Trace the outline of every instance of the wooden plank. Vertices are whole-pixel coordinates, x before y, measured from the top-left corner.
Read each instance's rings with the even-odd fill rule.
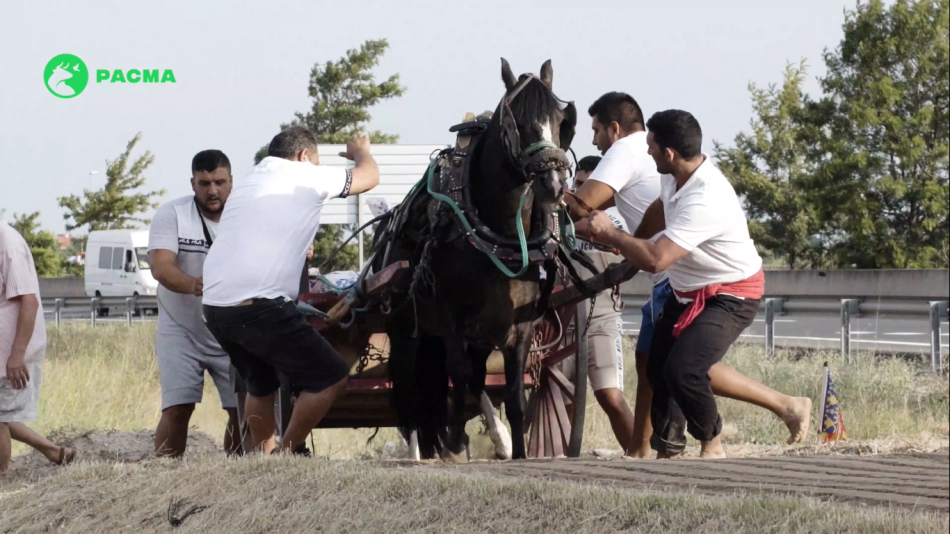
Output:
[[[538,403],[541,407],[541,431],[544,438],[544,458],[554,458],[554,441],[551,437],[551,423],[548,419],[548,414],[547,395],[542,394],[539,402]]]
[[[550,389],[555,410],[558,418],[562,436],[565,444],[569,444],[572,430],[572,425],[567,413],[565,401],[560,388],[556,387],[552,382]]]
[[[573,402],[575,394],[574,384],[555,366],[547,367],[547,370],[550,374],[550,381],[556,383],[567,395]]]
[[[557,350],[546,357],[542,361],[546,367],[551,367],[559,363],[568,357],[576,355],[577,350],[577,346],[576,342],[573,342],[568,345]]]
[[[526,418],[529,425],[529,445],[527,454],[532,457],[539,457],[539,448],[540,440],[539,425],[540,419],[537,412],[537,396],[531,396],[529,401],[527,413],[528,417]]]
[[[548,418],[548,432],[550,440],[552,456],[556,458],[565,456],[564,451],[564,444],[558,423],[557,416],[551,394],[551,390],[549,387],[545,399],[545,408]]]
[[[409,272],[409,261],[399,261],[388,265],[379,272],[367,277],[365,287],[366,293],[372,296],[381,291],[390,285],[397,282]]]

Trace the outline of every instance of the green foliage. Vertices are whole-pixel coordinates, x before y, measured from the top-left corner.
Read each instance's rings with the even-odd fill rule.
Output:
[[[149,220],[136,216],[152,208],[157,208],[159,204],[153,200],[165,194],[165,190],[139,193],[133,191],[145,184],[146,180],[144,173],[154,161],[154,156],[148,151],[139,157],[128,167],[129,159],[132,151],[141,138],[141,132],[129,141],[125,150],[117,159],[106,162],[107,182],[103,189],[95,191],[84,190],[83,196],[73,195],[59,198],[59,205],[67,210],[64,216],[67,231],[86,226],[88,231],[113,229],[136,228],[134,223],[149,224]]]
[[[47,230],[40,229],[37,220],[40,214],[38,211],[33,213],[20,215],[14,214],[14,222],[10,225],[20,233],[28,245],[32,254],[38,277],[56,277],[65,275],[65,259],[58,249],[58,241],[55,235]]]
[[[840,263],[865,268],[922,268],[947,266],[948,228],[948,169],[950,126],[950,58],[948,52],[950,29],[950,0],[898,0],[888,7],[882,0],[872,0],[846,15],[843,40],[835,51],[826,51],[824,59],[829,72],[821,84],[826,96],[814,106],[817,116],[825,118],[822,160],[817,177],[824,185],[820,208],[842,237],[834,249]]]
[[[334,62],[328,60],[324,65],[316,64],[311,69],[308,92],[313,101],[311,109],[305,113],[297,112],[292,123],[280,125],[282,130],[292,126],[302,126],[312,130],[322,144],[344,144],[355,134],[368,135],[372,144],[390,144],[398,142],[398,135],[386,134],[378,130],[365,132],[365,124],[372,119],[368,109],[381,101],[401,96],[406,90],[399,83],[399,74],[394,74],[381,83],[376,83],[373,71],[390,45],[385,39],[365,41],[358,50],[353,49],[346,51],[346,56]],[[267,155],[267,146],[263,146],[255,155],[255,165]]]
[[[950,43],[949,0],[898,0],[888,7],[880,0],[871,0],[846,13],[843,39],[838,47],[823,54],[828,73],[820,82],[824,95],[815,101],[803,94],[804,64],[787,67],[782,88],[750,86],[753,103],[752,133],[736,135],[734,149],[717,144],[715,154],[722,169],[745,200],[753,239],[773,256],[783,258],[789,267],[940,268],[948,267],[948,219],[950,159]]]
[[[314,240],[314,255],[309,265],[321,268],[321,273],[325,274],[333,271],[352,270],[358,270],[358,248],[354,245],[350,244],[343,248],[336,256],[332,256],[333,252],[339,247],[344,238],[345,227],[341,225],[320,225]]]
[[[801,88],[807,71],[803,60],[799,65],[787,65],[781,89],[772,83],[766,90],[750,83],[749,90],[752,96],[754,116],[751,122],[752,133],[737,134],[734,148],[727,148],[716,141],[714,153],[720,168],[734,186],[737,193],[745,198],[751,236],[758,245],[784,262],[788,268],[818,268],[824,266],[824,254],[817,236],[824,227],[815,210],[816,201],[815,165],[809,158],[809,152],[815,143],[814,130],[808,125],[808,101]]]

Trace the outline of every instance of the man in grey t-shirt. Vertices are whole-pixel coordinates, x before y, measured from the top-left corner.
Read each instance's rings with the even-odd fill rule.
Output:
[[[239,452],[241,445],[237,412],[237,396],[230,384],[229,375],[230,359],[208,330],[201,317],[202,273],[206,255],[214,239],[220,217],[232,186],[230,162],[225,154],[217,150],[208,150],[197,153],[192,162],[192,187],[195,194],[168,202],[157,210],[150,227],[149,255],[152,274],[158,282],[159,318],[155,341],[162,393],[162,417],[156,430],[155,451],[158,456],[181,456],[185,451],[188,425],[196,403],[201,402],[204,385],[204,371],[208,372],[215,384],[228,418],[224,444],[228,454]]]

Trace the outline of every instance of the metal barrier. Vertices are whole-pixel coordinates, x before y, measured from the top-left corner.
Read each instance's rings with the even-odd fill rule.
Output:
[[[95,327],[103,310],[122,309],[130,326],[136,313],[144,315],[147,310],[157,310],[158,306],[157,296],[133,296],[131,297],[67,297],[63,298],[47,297],[42,298],[42,305],[44,310],[52,309],[57,327],[61,324],[63,311],[74,310],[81,310],[88,311],[91,325]]]
[[[851,343],[852,319],[867,316],[884,315],[897,319],[929,319],[931,364],[933,372],[939,372],[943,366],[941,350],[941,321],[947,319],[950,302],[944,301],[844,298],[837,298],[816,296],[807,298],[767,297],[763,299],[760,312],[764,314],[765,330],[765,344],[767,356],[772,356],[775,351],[775,325],[777,317],[801,314],[835,316],[840,318],[841,326],[839,351],[846,360],[850,362],[852,353]],[[646,303],[650,296],[644,295],[624,295],[624,307],[638,309]]]

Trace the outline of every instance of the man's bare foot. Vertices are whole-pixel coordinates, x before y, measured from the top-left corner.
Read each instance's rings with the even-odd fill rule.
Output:
[[[626,459],[648,459],[650,456],[652,451],[648,448],[644,449],[639,449],[631,450],[626,453],[624,457]]]
[[[782,418],[790,433],[787,443],[792,444],[803,442],[809,431],[812,406],[812,402],[810,398],[804,397],[793,397],[787,409],[786,415]]]
[[[720,438],[718,436],[712,440],[701,442],[701,450],[700,459],[722,459],[727,457],[722,445]]]

